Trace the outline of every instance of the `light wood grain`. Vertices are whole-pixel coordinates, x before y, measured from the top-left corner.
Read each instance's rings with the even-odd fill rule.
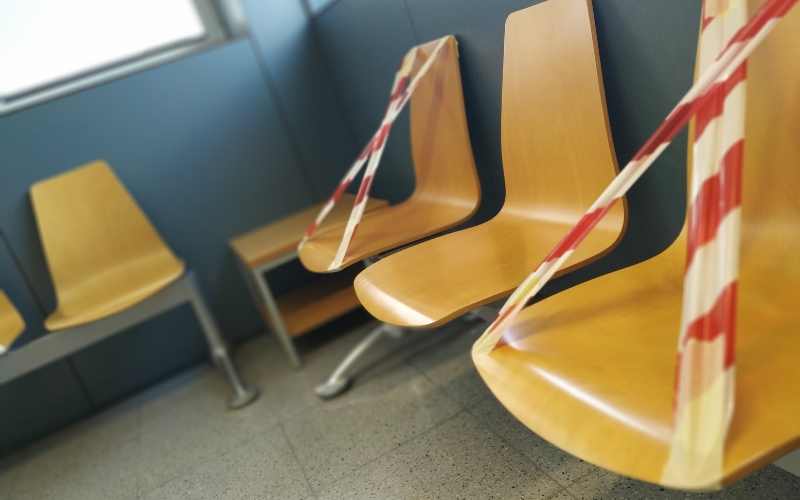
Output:
[[[639,265],[585,283],[525,309],[510,329],[511,343],[475,360],[478,370],[498,399],[525,425],[555,445],[587,461],[627,476],[656,483],[660,482],[672,431],[672,404],[677,338],[679,332],[685,251],[685,231],[665,252]],[[731,482],[800,446],[800,334],[796,290],[800,288],[800,238],[795,230],[800,219],[800,201],[796,195],[800,182],[800,35],[800,9],[795,9],[754,54],[749,69],[743,200],[742,247],[739,290],[735,411],[724,458],[723,484]],[[694,484],[668,484],[672,487],[694,489]]]
[[[0,354],[9,349],[12,344],[24,330],[25,324],[22,318],[17,310],[4,292],[0,289]]]
[[[508,294],[546,255],[582,215],[617,172],[616,158],[610,136],[591,5],[588,1],[552,0],[512,14],[507,20],[502,101],[502,144],[506,199],[500,213],[487,223],[428,241],[392,255],[369,267],[357,277],[355,284],[357,295],[367,310],[382,322],[411,327],[437,326],[480,305]],[[626,215],[625,206],[616,207],[570,260],[563,273],[603,255],[614,247],[624,230]]]
[[[295,251],[308,225],[313,222],[324,203],[320,203],[242,235],[231,240],[230,244],[237,256],[250,268],[256,268],[270,261]],[[338,226],[347,221],[355,197],[350,194],[344,194],[339,202],[330,213],[321,230],[331,227]],[[389,203],[378,198],[370,198],[365,212],[370,212],[376,209],[386,207]]]
[[[349,266],[364,259],[440,232],[464,222],[473,215],[480,201],[480,189],[467,126],[458,57],[458,47],[454,36],[450,38],[442,53],[415,91],[410,102],[411,114],[410,121],[412,156],[415,175],[415,189],[410,198],[400,204],[373,211],[364,215],[343,264]],[[318,232],[298,253],[304,266],[314,272],[326,272],[336,253],[345,225],[340,224]],[[431,42],[421,47],[422,57],[415,62],[418,69],[434,49],[435,43]]]
[[[45,320],[47,330],[58,330],[90,322],[114,314],[150,296],[182,275],[185,263],[178,260],[105,161],[97,161],[34,184],[29,192],[58,303],[56,311]]]
[[[280,310],[289,335],[294,336],[300,336],[360,306],[357,299],[352,285],[354,273],[349,270],[345,270],[341,273],[325,277],[310,285],[293,290],[277,298]]]

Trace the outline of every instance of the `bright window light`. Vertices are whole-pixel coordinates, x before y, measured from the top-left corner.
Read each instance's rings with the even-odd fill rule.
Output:
[[[202,41],[209,35],[194,0],[0,0],[0,100],[8,100],[128,61]]]

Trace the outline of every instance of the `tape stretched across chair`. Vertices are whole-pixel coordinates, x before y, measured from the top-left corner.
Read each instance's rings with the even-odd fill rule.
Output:
[[[675,413],[675,429],[663,479],[667,483],[683,478],[721,477],[725,439],[733,415],[734,361],[737,279],[739,267],[742,169],[744,153],[747,63],[743,63],[728,79],[725,84],[714,91],[695,115],[695,125],[688,213],[687,252],[676,372]],[[747,21],[747,0],[706,0],[703,7],[697,66],[700,73],[710,66],[726,44]]]
[[[409,101],[420,82],[429,71],[453,35],[448,35],[437,40],[433,51],[418,71],[414,72],[414,66],[420,52],[418,47],[414,47],[404,56],[400,69],[396,73],[387,109],[379,127],[347,172],[314,221],[308,227],[298,247],[299,250],[313,236],[352,182],[366,165],[365,171],[341,240],[334,258],[328,267],[328,271],[335,271],[341,267],[364,212],[368,199],[374,177],[381,160],[386,144],[394,123]]]
[[[768,0],[748,22],[735,32],[712,63],[706,53],[700,61],[709,66],[701,71],[695,83],[662,124],[574,227],[507,300],[496,319],[473,346],[473,357],[487,355],[502,341],[505,330],[524,307],[545,285],[616,202],[621,199],[667,147],[680,130],[696,115],[698,161],[704,164],[693,175],[685,301],[680,340],[675,398],[675,416],[676,426],[665,476],[705,474],[698,466],[721,468],[721,456],[733,406],[733,394],[735,287],[738,264],[738,172],[741,167],[743,104],[743,81],[746,74],[744,63],[785,14],[795,6],[798,0]],[[714,36],[724,37],[727,30],[736,26],[739,4],[725,8],[728,3],[716,0],[707,4],[704,19],[705,29],[722,29],[716,22],[725,20],[723,32]],[[709,348],[717,357],[710,364],[704,356]],[[710,437],[701,434],[712,429]],[[704,348],[696,349],[704,341]]]

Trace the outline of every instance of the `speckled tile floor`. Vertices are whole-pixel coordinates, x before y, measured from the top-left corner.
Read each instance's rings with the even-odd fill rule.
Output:
[[[226,387],[220,375],[207,366],[184,373],[103,413],[34,444],[0,463],[0,500],[47,499],[283,499],[529,498],[534,499],[800,499],[800,479],[773,465],[718,494],[690,495],[666,490],[616,476],[562,453],[520,425],[493,399],[473,369],[468,352],[481,327],[476,323],[456,322],[435,332],[413,334],[403,341],[386,340],[365,360],[353,390],[330,402],[320,402],[311,391],[353,344],[363,337],[365,326],[324,343],[305,355],[304,369],[291,370],[276,342],[264,336],[239,347],[236,356],[246,378],[264,391],[258,402],[238,412],[224,411]]]

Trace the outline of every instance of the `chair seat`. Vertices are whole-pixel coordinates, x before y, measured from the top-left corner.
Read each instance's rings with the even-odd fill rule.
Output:
[[[498,399],[525,425],[553,444],[589,462],[638,479],[663,484],[662,475],[672,431],[672,404],[676,349],[681,315],[683,265],[683,243],[644,263],[598,278],[546,299],[524,310],[507,332],[504,343],[488,355],[473,357],[480,373]],[[787,388],[800,388],[800,340],[797,329],[798,314],[786,315],[789,298],[765,299],[763,286],[770,271],[761,266],[744,271],[740,280],[737,344],[736,405],[725,454],[722,484],[728,483],[772,461],[800,444],[800,398],[787,395]],[[675,488],[696,489],[698,485],[668,484]]]
[[[477,199],[472,203],[455,203],[435,200],[420,196],[414,196],[405,202],[392,206],[376,209],[365,213],[356,231],[359,236],[354,238],[343,263],[343,268],[384,252],[427,237],[463,223],[471,217],[477,207]],[[303,246],[299,253],[299,257],[304,266],[312,272],[323,273],[332,272],[327,268],[333,260],[338,249],[346,223],[341,223],[321,230]]]
[[[406,327],[434,327],[484,304],[489,303],[509,293],[545,256],[546,251],[553,247],[570,228],[568,222],[543,221],[502,213],[484,224],[431,240],[386,257],[360,273],[355,280],[356,292],[362,304],[374,316],[383,322]],[[619,237],[624,214],[619,206],[573,256],[563,272],[568,272],[571,266],[599,256],[612,247]]]
[[[319,203],[300,211],[236,237],[230,241],[231,247],[240,259],[247,267],[254,269],[282,258],[296,251],[305,230],[314,221],[324,204]],[[355,197],[349,193],[345,193],[326,219],[321,230],[324,231],[329,225],[332,227],[346,222],[350,214]],[[387,201],[371,196],[365,208],[366,213],[388,205]]]
[[[168,251],[163,251],[126,263],[100,274],[93,275],[62,291],[57,309],[45,321],[45,327],[50,331],[56,331],[92,322],[118,313],[148,298],[179,278],[185,272],[185,264],[176,258]]]
[[[23,320],[16,309],[4,293],[0,290],[0,354],[4,353],[25,328],[25,324]]]

